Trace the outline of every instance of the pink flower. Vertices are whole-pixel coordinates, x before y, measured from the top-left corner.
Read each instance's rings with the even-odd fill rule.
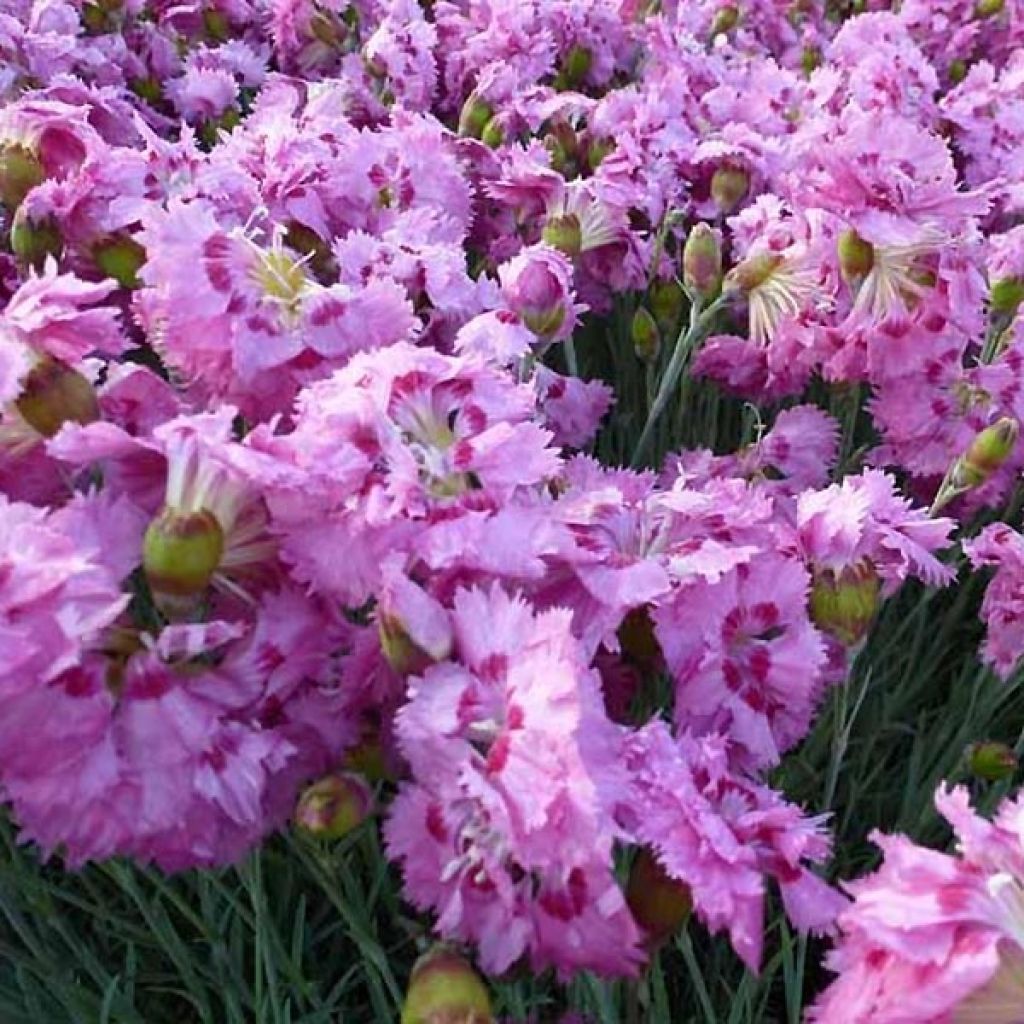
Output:
[[[914,509],[911,502],[898,494],[893,478],[874,469],[817,492],[808,491],[799,497],[797,508],[797,531],[801,551],[807,561],[817,568],[837,571],[865,560],[870,562],[884,581],[888,592],[892,592],[911,574],[931,585],[943,585],[953,578],[952,570],[938,561],[933,553],[946,545],[954,524],[950,519],[932,518],[923,510]]]
[[[829,928],[845,901],[810,870],[805,862],[822,862],[829,853],[829,841],[822,831],[823,819],[806,818],[798,808],[783,801],[777,793],[732,771],[722,737],[673,739],[665,723],[656,720],[632,735],[626,743],[625,762],[631,776],[629,795],[618,808],[619,818],[637,842],[651,846],[668,875],[685,883],[691,890],[696,913],[712,932],[727,928],[734,949],[753,972],[760,967],[764,922],[765,876],[777,879],[788,915],[800,930],[823,931]]]
[[[825,643],[808,618],[807,606],[810,578],[803,564],[791,558],[766,553],[730,571],[714,582],[701,580],[679,588],[653,615],[657,637],[675,683],[675,719],[679,728],[700,735],[720,732],[733,744],[736,763],[752,769],[772,766],[806,734],[824,688]]]
[[[939,790],[935,797],[939,810],[953,826],[959,841],[959,857],[933,852],[901,836],[874,836],[885,857],[879,871],[847,886],[855,902],[838,918],[842,937],[827,962],[839,976],[812,1008],[811,1019],[826,1024],[952,1024],[956,1021],[980,1020],[1010,1024],[1018,1019],[1024,989],[1024,850],[1022,846],[1020,801],[1005,800],[992,825],[972,814],[965,789]]]
[[[440,934],[478,943],[483,967],[499,973],[527,954],[535,971],[551,965],[565,973],[586,967],[605,973],[633,974],[639,961],[638,935],[611,872],[612,843],[618,834],[610,809],[623,781],[615,760],[617,732],[605,718],[596,675],[587,667],[570,632],[568,612],[535,613],[527,603],[496,588],[461,592],[455,596],[453,619],[458,660],[435,665],[411,683],[409,704],[398,715],[398,736],[414,777],[393,803],[386,830],[389,851],[402,865],[407,893],[418,906],[436,910]]]
[[[964,548],[973,567],[996,566],[996,571],[986,591],[981,614],[988,629],[982,658],[1004,679],[1009,678],[1024,654],[1024,537],[1005,524],[995,524],[985,528],[976,539],[964,542]]]

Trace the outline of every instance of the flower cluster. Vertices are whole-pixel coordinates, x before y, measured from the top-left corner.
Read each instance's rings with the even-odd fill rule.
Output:
[[[483,968],[636,975],[658,937],[618,881],[623,859],[646,865],[757,970],[766,898],[775,890],[798,930],[846,934],[832,963],[843,972],[819,1019],[889,1020],[915,970],[933,991],[935,1018],[981,985],[1019,984],[1020,920],[997,916],[1024,877],[1011,850],[1012,808],[991,829],[1007,862],[976,852],[979,829],[957,798],[945,798],[966,845],[960,861],[889,841],[892,863],[847,900],[819,875],[830,853],[827,814],[804,812],[765,780],[810,731],[830,688],[841,685],[880,608],[908,579],[943,587],[957,575],[943,554],[980,508],[1001,509],[1024,465],[1015,441],[1024,412],[1024,146],[1021,2],[879,4],[846,19],[832,2],[592,0],[203,0],[0,0],[0,792],[28,839],[73,865],[121,854],[171,870],[232,862],[295,814],[299,827],[340,836],[373,807],[366,780],[379,784],[386,853],[441,938],[475,945]],[[985,600],[986,661],[1008,678],[1024,656],[1024,540],[1000,524],[964,544],[971,565],[997,567]],[[667,414],[684,372],[756,405],[757,426],[733,452],[672,446]],[[927,918],[928,949],[918,956],[902,919],[866,927],[877,894],[899,889],[902,905],[937,886],[953,895]]]

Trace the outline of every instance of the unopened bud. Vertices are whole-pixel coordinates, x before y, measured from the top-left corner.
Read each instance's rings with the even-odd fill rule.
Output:
[[[607,156],[615,150],[615,143],[613,139],[609,138],[595,139],[590,143],[587,152],[587,165],[592,172],[596,170]]]
[[[810,617],[816,626],[846,646],[853,647],[863,640],[871,626],[880,607],[881,579],[868,561],[841,568],[838,572],[831,569],[821,569],[814,572],[809,604]]]
[[[875,252],[872,244],[864,239],[855,230],[847,229],[840,234],[837,245],[840,267],[843,276],[851,285],[859,283],[870,273],[874,265]]]
[[[748,175],[743,169],[727,166],[723,166],[716,170],[713,175],[710,186],[711,197],[720,211],[724,214],[730,214],[747,194],[750,186],[750,180]]]
[[[957,85],[963,81],[967,76],[969,68],[967,62],[959,57],[950,62],[948,70],[948,74],[951,84]]]
[[[650,311],[644,307],[639,307],[632,318],[631,327],[631,338],[635,354],[640,361],[650,365],[655,362],[660,354],[661,344],[660,332],[656,320]]]
[[[760,252],[746,258],[726,275],[724,282],[724,291],[728,294],[747,295],[768,281],[783,262],[783,256],[772,252]]]
[[[718,237],[713,229],[703,222],[699,222],[690,231],[683,249],[682,264],[684,284],[690,291],[704,299],[712,298],[720,289],[722,282],[722,255]]]
[[[1005,8],[1005,0],[978,0],[975,9],[975,16],[980,19],[994,17],[1002,13]]]
[[[999,280],[992,284],[990,291],[990,306],[993,311],[1000,314],[1013,315],[1024,299],[1024,279],[1017,277],[1008,277]]]
[[[1011,777],[1017,769],[1018,759],[1013,750],[1003,743],[988,741],[970,745],[966,750],[968,768],[973,775],[982,780],[993,782],[1000,781]]]
[[[369,815],[372,805],[372,794],[370,788],[360,776],[346,772],[337,772],[323,778],[306,788],[300,796],[294,814],[294,821],[297,827],[310,835],[323,839],[340,839],[360,825]]]
[[[667,279],[656,279],[649,289],[649,305],[660,327],[664,330],[669,330],[677,323],[682,312],[684,300],[683,292],[675,280]]]
[[[14,218],[11,230],[11,250],[20,263],[40,271],[44,268],[47,257],[58,257],[63,249],[63,240],[58,224],[53,217],[45,217],[36,223],[24,215],[25,207],[21,206]]]
[[[464,137],[481,138],[484,130],[494,115],[492,107],[478,95],[472,94],[465,102],[461,110],[458,125],[458,133]]]
[[[95,390],[89,380],[76,370],[60,361],[46,355],[34,366],[25,379],[20,396],[14,404],[24,420],[43,437],[50,438],[57,434],[63,425],[69,422],[88,424],[98,419],[100,414]]]
[[[1019,423],[1011,417],[1003,417],[977,434],[966,452],[958,462],[953,475],[953,485],[960,489],[967,489],[978,486],[989,478],[991,474],[1003,465],[1012,453],[1019,435]]]
[[[132,289],[139,285],[138,272],[146,260],[146,251],[142,245],[129,235],[118,235],[98,243],[92,248],[92,255],[98,269],[106,276],[114,279],[124,288]]]
[[[568,86],[574,88],[582,84],[590,70],[593,62],[593,55],[589,49],[578,44],[572,47],[566,55],[562,63],[561,75]]]
[[[710,30],[711,37],[724,33],[728,33],[738,25],[740,17],[740,13],[737,7],[733,5],[730,5],[720,8],[713,21]]]
[[[820,66],[822,57],[821,51],[816,47],[808,46],[802,51],[801,60],[801,68],[806,75],[809,75]]]
[[[691,890],[683,881],[670,877],[649,848],[641,847],[633,859],[627,883],[625,897],[633,918],[646,934],[649,947],[656,948],[672,937],[687,920],[692,912],[693,903]]]
[[[0,147],[0,202],[10,210],[15,210],[21,203],[29,191],[44,181],[45,173],[41,163],[35,155],[25,148],[16,144],[11,144]]]
[[[578,217],[573,213],[553,216],[547,220],[542,230],[542,241],[558,249],[571,258],[578,256],[582,249],[582,228]]]
[[[189,607],[192,600],[205,592],[221,562],[225,544],[223,529],[215,516],[206,509],[190,512],[166,506],[147,528],[143,542],[143,569],[157,604],[172,611]]]
[[[495,149],[502,145],[504,141],[504,130],[500,121],[497,117],[492,117],[487,123],[481,134],[481,141],[490,148]]]
[[[413,968],[402,1012],[400,1024],[493,1024],[494,1020],[486,987],[467,961],[445,945],[437,945],[418,959]]]
[[[230,26],[227,18],[224,13],[211,7],[206,7],[203,11],[202,19],[204,29],[208,39],[220,43],[226,42],[230,34]]]

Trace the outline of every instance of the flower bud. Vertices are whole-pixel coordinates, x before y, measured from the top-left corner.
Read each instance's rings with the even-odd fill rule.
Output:
[[[464,137],[481,138],[484,130],[494,115],[492,107],[474,92],[465,102],[460,113],[458,125],[458,133]]]
[[[747,295],[767,282],[783,262],[783,256],[772,252],[760,252],[746,258],[726,275],[724,282],[724,291],[728,294]]]
[[[952,85],[958,85],[966,78],[969,70],[967,62],[959,57],[950,62],[948,70],[949,79]]]
[[[29,191],[44,181],[45,172],[38,158],[26,148],[16,144],[0,146],[0,202],[12,212],[19,206]]]
[[[104,240],[96,244],[92,250],[93,259],[98,269],[106,276],[115,279],[123,288],[132,289],[139,286],[138,271],[146,261],[146,252],[143,246],[130,236],[122,234]]]
[[[803,49],[801,56],[801,68],[804,73],[809,76],[821,65],[822,57],[821,50],[816,47],[808,46]]]
[[[1000,279],[992,284],[990,290],[990,306],[993,311],[1000,314],[1013,315],[1024,299],[1024,279],[1017,277],[1010,277]]]
[[[504,141],[504,130],[498,117],[492,117],[487,123],[481,134],[481,141],[490,148],[495,149],[502,145]]]
[[[538,337],[547,339],[555,336],[565,322],[570,299],[569,293],[571,268],[562,255],[554,253],[549,249],[525,250],[502,270],[502,289],[509,306]]]
[[[229,22],[224,13],[212,7],[205,7],[202,14],[203,25],[207,38],[213,42],[222,43],[227,41],[231,33]]]
[[[681,289],[675,280],[667,279],[656,279],[650,287],[648,301],[651,309],[661,329],[668,331],[677,323],[682,312],[684,297]]]
[[[215,516],[205,509],[191,512],[166,506],[147,527],[143,542],[143,569],[155,600],[162,607],[175,612],[185,609],[206,590],[220,564],[225,544],[223,529]]]
[[[672,937],[687,920],[691,914],[693,904],[691,890],[684,882],[670,877],[649,848],[641,847],[632,862],[626,888],[625,898],[636,923],[645,931],[649,948],[656,948]]]
[[[951,476],[951,486],[959,491],[979,486],[1004,464],[1012,453],[1019,435],[1019,423],[1011,417],[1003,417],[976,435],[967,451],[958,461]]]
[[[15,405],[22,418],[43,437],[52,438],[68,421],[86,425],[99,419],[100,413],[94,388],[87,378],[66,364],[49,356],[43,356],[27,375]]]
[[[718,10],[710,29],[710,35],[714,37],[720,34],[727,33],[733,29],[738,25],[740,18],[740,13],[738,8],[733,5],[728,5]]]
[[[372,805],[372,794],[368,785],[360,776],[346,772],[337,772],[323,778],[309,786],[300,795],[294,814],[295,826],[310,835],[322,839],[340,839],[360,825],[369,815]]]
[[[713,174],[710,186],[711,197],[722,214],[730,214],[747,194],[750,186],[750,180],[748,174],[742,169],[728,166],[724,166],[717,169]]]
[[[682,264],[684,283],[688,290],[704,299],[712,298],[720,289],[722,281],[722,255],[718,237],[712,228],[703,222],[698,222],[690,231],[683,249]]]
[[[852,286],[860,283],[871,271],[874,265],[874,246],[865,240],[854,230],[848,228],[840,234],[837,245],[840,267],[844,279]]]
[[[467,961],[446,946],[438,944],[421,957],[414,964],[399,1024],[493,1024],[493,1017],[487,989]]]
[[[561,90],[578,88],[584,81],[591,68],[593,61],[593,55],[589,49],[576,43],[565,56],[555,83],[555,88]]]
[[[819,569],[814,572],[809,602],[810,617],[816,626],[846,646],[854,647],[864,639],[874,620],[880,606],[881,580],[871,564],[865,561],[854,565],[846,566],[837,572],[831,569]]]
[[[656,320],[650,311],[644,307],[639,307],[634,314],[631,324],[631,338],[635,354],[640,361],[646,364],[653,364],[657,359],[660,353],[661,345],[660,333]]]
[[[590,142],[587,151],[587,165],[592,172],[596,171],[605,158],[615,150],[615,143],[613,139],[607,138],[596,139]]]
[[[978,0],[975,9],[975,16],[980,19],[994,17],[1002,13],[1005,8],[1005,0]]]
[[[25,207],[21,206],[15,216],[12,224],[10,241],[12,252],[23,265],[32,267],[38,271],[42,270],[48,257],[58,257],[63,249],[63,239],[57,221],[51,217],[46,217],[35,223],[24,215]]]
[[[1003,743],[987,741],[970,745],[966,751],[968,768],[973,775],[985,781],[995,782],[1010,778],[1017,769],[1018,759],[1013,750]]]
[[[582,228],[578,217],[573,212],[550,217],[546,222],[542,230],[542,240],[553,247],[558,249],[571,258],[578,256],[582,249]]]

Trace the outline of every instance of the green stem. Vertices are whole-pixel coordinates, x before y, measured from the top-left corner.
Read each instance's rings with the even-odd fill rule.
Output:
[[[724,298],[720,297],[702,312],[700,299],[695,299],[691,307],[689,323],[685,330],[681,330],[670,360],[658,389],[631,461],[631,466],[635,468],[641,463],[658,421],[664,412],[681,375],[694,349],[703,338],[711,321],[724,302]]]

